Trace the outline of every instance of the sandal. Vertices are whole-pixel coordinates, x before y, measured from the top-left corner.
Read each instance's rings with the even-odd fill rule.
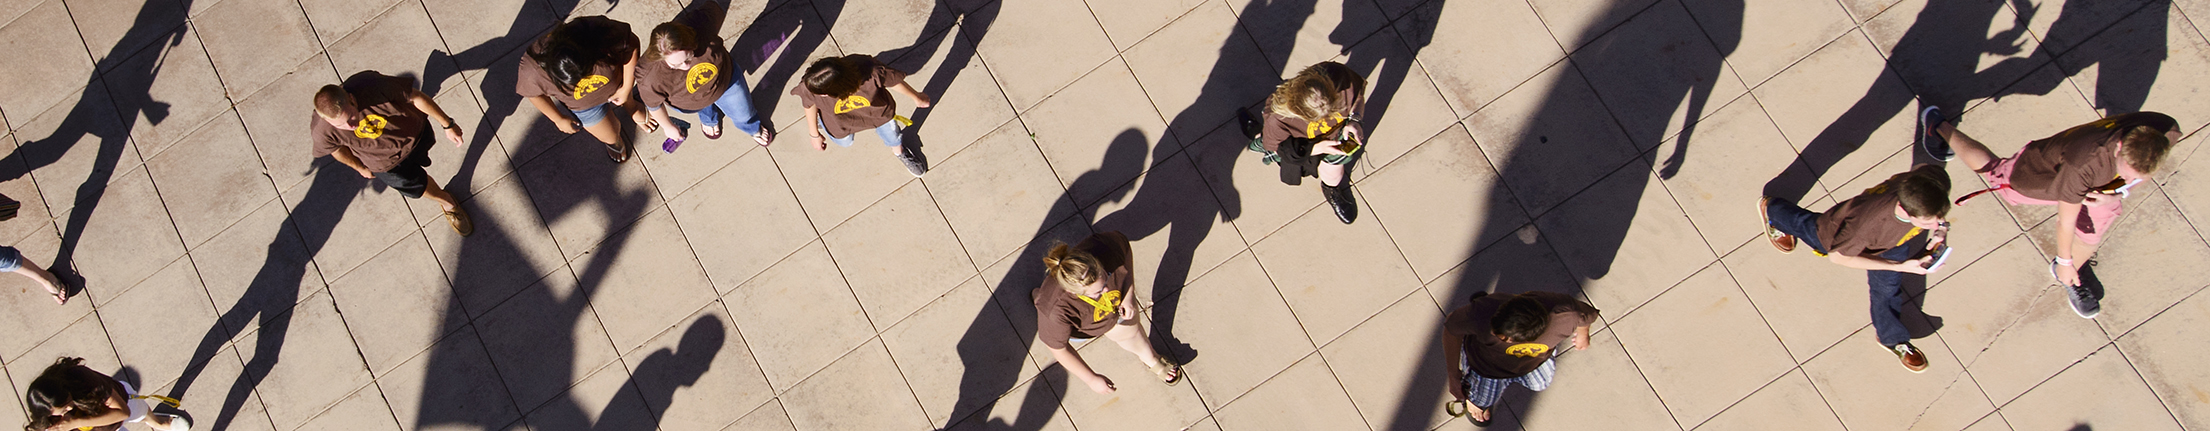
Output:
[[[1491,414],[1490,420],[1476,420],[1469,417],[1472,411],[1469,401],[1454,400],[1445,403],[1445,412],[1454,418],[1461,417],[1468,417],[1468,420],[1480,427],[1486,427],[1492,424],[1494,418],[1492,409],[1480,409],[1485,413]]]
[[[1159,360],[1160,365],[1149,369],[1155,376],[1163,381],[1167,386],[1175,386],[1181,379],[1183,372],[1182,366],[1162,356]]]
[[[752,136],[760,146],[765,147],[769,146],[774,139],[775,133],[771,125],[763,124],[759,131],[760,132]]]
[[[719,139],[721,136],[721,129],[718,124],[713,126],[709,126],[701,125],[702,133],[707,139]]]
[[[640,123],[640,125],[647,133],[655,133],[659,131],[660,127],[659,123],[655,120],[648,119]]]
[[[615,144],[606,144],[608,156],[613,161],[618,164],[626,162],[629,157],[627,145],[623,143],[617,143]]]

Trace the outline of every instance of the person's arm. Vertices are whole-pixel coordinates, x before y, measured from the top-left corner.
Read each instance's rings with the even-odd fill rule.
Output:
[[[801,120],[801,126],[808,130],[813,145],[819,150],[826,150],[827,142],[822,134],[823,132],[818,124],[821,124],[819,118],[820,113],[818,108],[813,106],[808,106],[804,108]]]
[[[1095,372],[1088,366],[1079,353],[1070,348],[1049,348],[1055,360],[1063,366],[1070,375],[1083,381],[1094,391],[1101,394],[1112,394],[1116,389],[1112,381],[1108,378]]]
[[[1916,274],[1928,274],[1928,270],[1922,266],[1929,257],[1922,257],[1901,261],[1892,261],[1875,257],[1846,255],[1841,253],[1828,254],[1829,261],[1847,267],[1866,270],[1882,270]]]
[[[537,95],[524,97],[563,133],[572,134],[577,132],[574,121],[561,112],[562,108],[548,96]]]
[[[72,419],[59,422],[47,429],[52,430],[71,430],[83,428],[97,427],[120,423],[129,418],[127,408],[123,409],[111,408],[107,413],[91,417]]]
[[[892,89],[901,94],[914,100],[914,104],[916,108],[927,108],[931,106],[932,100],[928,95],[917,90],[901,79]]]
[[[1586,350],[1590,344],[1590,340],[1591,326],[1595,320],[1593,316],[1583,316],[1583,323],[1575,327],[1572,337],[1572,343],[1575,350]]]
[[[1462,359],[1460,353],[1463,348],[1461,336],[1446,330],[1441,335],[1444,355],[1446,359],[1446,367],[1448,379],[1445,384],[1448,392],[1456,401],[1465,401],[1469,398],[1464,387],[1460,384],[1465,378],[1462,368]]]
[[[466,148],[463,139],[463,131],[454,119],[447,115],[435,101],[418,90],[409,90],[408,99],[412,105],[429,116],[433,123],[439,123],[439,127],[444,130],[447,137],[451,139],[456,148]]]
[[[635,72],[638,61],[638,49],[629,49],[627,55],[627,59],[624,65],[620,67],[621,83],[608,101],[616,105],[624,105],[633,89],[635,81]],[[631,46],[636,46],[633,41]]]
[[[2059,202],[2056,229],[2058,233],[2056,252],[2056,257],[2061,265],[2056,265],[2056,275],[2060,282],[2067,286],[2076,286],[2080,284],[2076,269],[2090,256],[2074,256],[2072,245],[2076,242],[2078,217],[2087,203],[2095,200],[2092,194],[2081,203],[2071,203]]]
[[[340,147],[331,152],[331,156],[336,160],[345,165],[352,168],[364,178],[374,178],[373,172],[369,170],[361,160],[346,147]]]
[[[661,109],[649,109],[647,110],[654,121],[663,126],[662,130],[667,139],[674,140],[678,140],[683,139],[676,127],[672,127],[673,123],[671,118],[667,113],[669,109],[665,106],[661,106]]]

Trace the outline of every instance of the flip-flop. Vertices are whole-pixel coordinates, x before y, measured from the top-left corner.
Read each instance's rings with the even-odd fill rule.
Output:
[[[649,120],[649,119],[639,125],[648,133],[654,133],[659,132],[660,126],[656,120]]]
[[[702,134],[709,139],[719,139],[721,136],[721,132],[720,127],[716,126],[712,127],[706,127],[702,125]]]
[[[758,134],[753,135],[753,137],[758,144],[763,147],[769,146],[774,141],[775,133],[771,126],[763,124]]]
[[[667,153],[674,153],[680,145],[686,140],[683,139],[669,138],[664,141],[662,147],[663,151]]]
[[[626,162],[629,157],[627,145],[623,144],[606,144],[608,157],[617,164]]]

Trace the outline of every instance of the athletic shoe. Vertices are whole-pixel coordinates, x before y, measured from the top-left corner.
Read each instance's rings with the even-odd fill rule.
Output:
[[[2093,319],[2100,314],[2099,298],[2093,295],[2093,290],[2087,280],[2088,276],[2085,269],[2078,271],[2082,280],[2081,284],[2077,286],[2063,286],[2060,277],[2060,287],[2066,288],[2069,305],[2076,314],[2083,318]],[[2050,268],[2053,277],[2057,276],[2057,263],[2053,261]]]
[[[1901,363],[1908,370],[1914,373],[1922,373],[1929,367],[1929,362],[1923,352],[1907,342],[1892,346],[1890,350],[1898,356]]]
[[[1769,218],[1768,210],[1771,197],[1761,197],[1757,208],[1765,233],[1771,245],[1784,254],[1790,254],[1796,249],[1797,243],[1796,238],[1780,231],[1773,226]]]
[[[1953,161],[1955,154],[1946,141],[1938,132],[1938,128],[1945,120],[1937,106],[1925,106],[1920,113],[1918,122],[1919,136],[1918,146],[1930,157],[1944,162]]]
[[[918,148],[908,147],[904,147],[902,152],[896,157],[914,177],[919,178],[927,171],[927,163],[925,157]]]

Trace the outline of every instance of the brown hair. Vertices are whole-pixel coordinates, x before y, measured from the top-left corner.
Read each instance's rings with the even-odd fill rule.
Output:
[[[1352,86],[1362,86],[1363,82],[1338,82],[1327,73],[1330,65],[1342,66],[1333,62],[1323,62],[1308,67],[1278,86],[1268,101],[1267,109],[1278,115],[1312,121],[1318,121],[1330,114],[1347,113],[1353,101],[1341,96],[1341,91]]]
[[[645,57],[648,61],[659,59],[668,52],[677,51],[691,52],[695,56],[700,45],[697,33],[689,26],[675,22],[667,22],[654,27],[649,37]]]
[[[1083,294],[1082,288],[1099,280],[1102,276],[1102,264],[1090,253],[1072,248],[1062,242],[1053,246],[1046,256],[1042,258],[1046,268],[1046,275],[1060,282],[1062,288],[1071,293]]]
[[[83,359],[75,357],[61,357],[42,372],[28,385],[24,399],[30,418],[29,424],[24,428],[28,431],[42,431],[60,422],[72,419],[92,417],[106,414],[110,409],[106,404],[108,400],[117,396],[111,379],[82,365]],[[72,410],[63,416],[51,415],[52,408],[68,406]]]
[[[337,118],[343,113],[345,108],[353,105],[352,96],[341,87],[337,85],[326,85],[317,90],[314,96],[313,105],[315,112],[320,116],[326,118]]]
[[[848,57],[826,57],[814,61],[808,68],[803,78],[803,84],[810,93],[829,96],[835,98],[843,98],[856,92],[863,82],[863,71],[859,70],[859,65]]]
[[[1893,176],[1884,182],[1882,186],[1888,188],[1894,192],[1899,203],[1907,214],[1916,217],[1934,217],[1945,218],[1952,205],[1947,197],[1952,183],[1945,170],[1937,164],[1921,164],[1908,171]]]
[[[2154,173],[2173,145],[2165,133],[2145,124],[2128,129],[2122,137],[2123,146],[2119,155],[2125,163],[2144,175],[2149,175]]]
[[[1540,337],[1547,329],[1549,322],[1549,314],[1538,300],[1528,296],[1520,295],[1508,300],[1498,308],[1497,312],[1490,320],[1490,326],[1493,333],[1503,336],[1510,342],[1520,343],[1532,342]]]

